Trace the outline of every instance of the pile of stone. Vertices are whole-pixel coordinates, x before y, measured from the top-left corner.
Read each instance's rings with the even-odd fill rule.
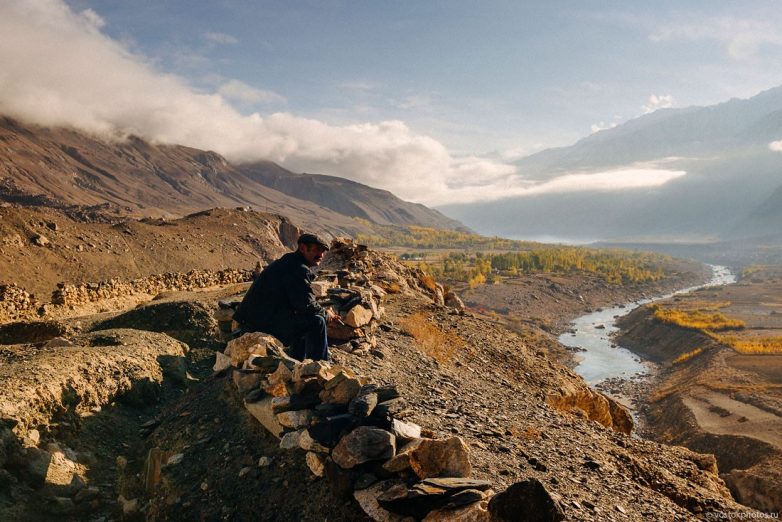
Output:
[[[186,273],[168,273],[139,278],[126,282],[114,279],[98,283],[84,283],[75,285],[60,283],[52,295],[52,304],[60,306],[72,307],[113,298],[117,298],[140,294],[154,295],[166,291],[187,291],[202,288],[240,283],[250,281],[252,277],[252,272],[247,270],[224,269],[219,271],[201,270],[192,270]]]
[[[375,287],[389,293],[399,293],[412,292],[424,294],[438,304],[464,311],[464,305],[456,294],[433,280],[428,274],[417,268],[407,266],[391,255],[371,250],[346,238],[337,238],[332,241],[331,249],[325,257],[321,266],[321,273],[330,278],[335,272],[339,277],[340,286],[352,285],[368,288]]]
[[[468,512],[487,513],[487,502],[492,493],[489,482],[471,478],[470,450],[460,437],[437,439],[431,431],[405,420],[412,413],[409,405],[393,385],[378,385],[344,367],[320,361],[296,361],[286,355],[281,344],[274,337],[255,332],[247,334],[228,343],[225,352],[217,355],[215,371],[229,371],[238,390],[244,396],[247,409],[270,433],[279,438],[282,449],[303,451],[308,467],[315,476],[328,478],[336,495],[352,494],[366,512],[377,520],[396,520],[395,516],[411,516],[419,520],[445,520]]]
[[[12,321],[35,314],[40,305],[33,295],[28,293],[24,289],[13,283],[0,285],[0,322]]]

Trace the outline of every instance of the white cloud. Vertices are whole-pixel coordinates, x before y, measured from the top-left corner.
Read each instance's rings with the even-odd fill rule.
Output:
[[[105,20],[92,9],[85,9],[81,14],[92,26],[98,29],[105,27]]]
[[[509,175],[480,186],[463,187],[455,188],[449,196],[449,201],[442,203],[466,203],[484,200],[493,200],[512,197],[537,196],[547,194],[593,191],[606,192],[651,188],[660,186],[672,180],[686,175],[686,171],[675,171],[659,169],[641,165],[594,173],[572,173],[541,182],[520,182],[516,176]]]
[[[203,34],[203,38],[208,42],[213,44],[230,45],[234,45],[239,43],[238,39],[228,34],[217,32],[207,32]]]
[[[607,122],[602,121],[591,125],[591,132],[594,133],[604,130],[610,129],[616,127],[618,124],[614,122]]]
[[[769,144],[769,149],[772,151],[778,152],[782,152],[782,140],[777,140],[779,141],[774,141],[770,143]]]
[[[659,95],[651,94],[646,104],[642,106],[643,114],[647,114],[663,108],[669,108],[673,107],[674,103],[672,95]]]
[[[242,102],[255,103],[265,103],[284,102],[286,98],[272,91],[259,89],[238,80],[235,79],[222,83],[219,87],[217,92],[224,97],[230,99]]]
[[[146,58],[131,53],[123,45],[100,32],[99,16],[73,13],[62,0],[27,0],[23,2],[0,2],[0,113],[43,125],[68,125],[97,134],[119,137],[132,133],[157,142],[181,144],[216,151],[237,162],[265,159],[279,162],[293,170],[337,175],[389,190],[406,199],[432,204],[569,190],[611,190],[653,185],[672,179],[670,175],[614,173],[609,176],[574,174],[536,185],[517,177],[514,166],[487,158],[454,155],[434,138],[418,134],[400,120],[338,126],[288,113],[241,115],[227,100],[261,100],[280,96],[233,80],[218,84],[217,93],[200,93],[181,78],[156,70]]]

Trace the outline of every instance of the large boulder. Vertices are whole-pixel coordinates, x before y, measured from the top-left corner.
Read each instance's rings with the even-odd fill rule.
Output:
[[[565,514],[559,496],[548,491],[538,479],[530,478],[512,485],[504,491],[494,496],[489,503],[488,508],[493,520],[500,522],[514,522],[520,520],[524,520],[528,522],[558,522],[565,519]]]

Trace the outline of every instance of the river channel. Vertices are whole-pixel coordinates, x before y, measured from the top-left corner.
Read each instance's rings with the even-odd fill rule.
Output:
[[[626,315],[639,306],[705,287],[718,286],[734,283],[736,279],[735,275],[725,266],[712,265],[712,278],[705,284],[686,288],[664,295],[632,302],[617,307],[607,308],[582,316],[572,322],[571,331],[560,336],[559,341],[565,346],[582,349],[578,355],[581,360],[574,370],[592,386],[610,378],[628,379],[645,375],[649,372],[649,368],[641,362],[640,358],[629,350],[616,344],[612,339],[612,335],[619,330],[614,324],[619,317]]]

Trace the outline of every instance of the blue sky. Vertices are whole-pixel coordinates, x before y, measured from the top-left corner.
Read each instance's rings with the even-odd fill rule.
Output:
[[[83,61],[57,77],[19,65],[19,76],[28,75],[34,89],[16,79],[0,78],[0,109],[49,123],[45,116],[19,107],[41,105],[41,100],[17,99],[24,85],[28,93],[70,84],[86,77],[100,77],[92,98],[103,99],[118,91],[110,79],[126,77],[125,110],[91,106],[89,118],[73,111],[90,103],[75,92],[45,93],[43,100],[58,99],[55,112],[78,126],[132,131],[160,141],[175,141],[216,150],[238,161],[266,156],[294,169],[342,175],[400,193],[404,197],[430,203],[464,200],[471,183],[525,183],[508,161],[546,147],[567,145],[588,134],[660,108],[712,104],[734,97],[747,97],[782,83],[782,11],[774,1],[543,2],[455,1],[444,2],[380,1],[257,2],[215,1],[28,0],[27,7],[0,5],[0,17],[25,30],[15,55],[0,58],[13,62],[18,55],[42,64],[78,54]],[[211,147],[204,127],[210,120],[227,133]],[[187,122],[180,129],[160,115]],[[200,115],[195,107],[205,103],[212,108]],[[143,122],[140,112],[158,111]],[[159,100],[141,100],[151,90]],[[181,102],[193,94],[191,105]]]

